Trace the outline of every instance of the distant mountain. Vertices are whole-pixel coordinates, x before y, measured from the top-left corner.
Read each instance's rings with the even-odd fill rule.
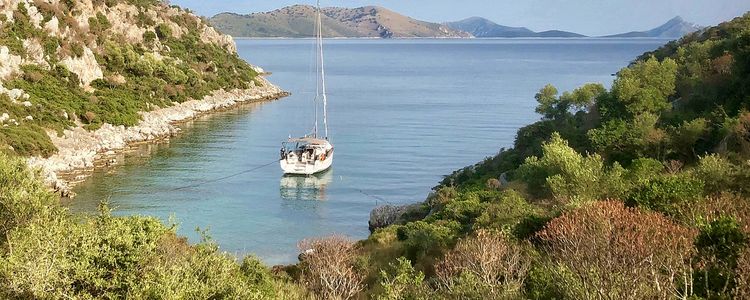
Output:
[[[536,32],[524,27],[512,27],[500,25],[486,19],[479,17],[473,17],[461,21],[444,23],[445,25],[453,29],[467,32],[478,38],[503,37],[505,38],[520,37],[586,37],[583,35],[570,32],[555,30],[540,32]]]
[[[323,8],[323,36],[328,37],[362,37],[385,38],[432,37],[471,37],[468,33],[450,28],[444,25],[422,21],[407,17],[381,7],[369,6],[357,8],[341,8],[335,7]],[[294,5],[269,12],[255,13],[247,15],[242,15],[231,13],[221,13],[211,18],[209,22],[224,33],[237,37],[314,37],[314,23],[316,12],[315,7],[304,5]]]
[[[702,29],[702,27],[695,24],[684,21],[681,17],[677,16],[660,26],[647,31],[636,31],[614,35],[604,36],[607,37],[643,37],[666,38],[679,38],[685,35]]]

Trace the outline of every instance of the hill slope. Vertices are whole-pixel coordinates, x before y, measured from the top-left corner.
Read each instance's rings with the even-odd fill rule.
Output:
[[[444,24],[451,28],[467,32],[478,38],[503,37],[507,38],[516,37],[586,37],[583,35],[570,32],[555,30],[540,32],[536,32],[524,27],[510,27],[497,24],[489,20],[479,17],[473,17],[464,20],[446,23]]]
[[[360,37],[383,38],[434,37],[469,37],[467,33],[452,29],[440,24],[421,21],[407,17],[381,7],[369,6],[357,8],[343,8],[333,7],[323,8],[323,33],[325,37]],[[223,32],[236,37],[314,37],[315,7],[303,5],[295,5],[268,12],[241,15],[230,13],[222,13],[213,17],[208,21]]]
[[[176,7],[169,7],[156,0],[114,0],[102,1],[82,0],[53,2],[22,0],[10,0],[0,7],[0,149],[18,154],[49,156],[57,151],[46,131],[53,130],[53,137],[62,134],[63,130],[81,126],[93,131],[105,124],[131,126],[141,121],[140,112],[184,102],[190,99],[200,99],[218,90],[247,89],[261,83],[254,68],[237,56],[233,38],[219,33],[195,15]]]
[[[687,34],[700,30],[702,27],[695,24],[684,21],[681,17],[677,16],[662,25],[647,31],[636,31],[625,33],[606,36],[604,37],[642,37],[665,38],[679,38]]]
[[[543,86],[535,96],[540,120],[518,130],[513,148],[500,150],[499,154],[449,175],[423,203],[402,207],[384,206],[373,211],[370,223],[373,233],[362,245],[361,261],[368,261],[367,276],[380,276],[379,285],[370,285],[371,294],[391,296],[401,290],[401,298],[454,299],[502,299],[509,295],[521,299],[595,299],[589,291],[598,290],[619,299],[625,290],[634,299],[676,297],[664,288],[681,291],[677,297],[702,298],[749,299],[750,290],[750,182],[750,12],[740,18],[691,34],[641,56],[617,73],[609,89],[598,83],[589,83],[563,94],[552,85]],[[487,275],[490,280],[465,279],[467,274],[476,278]],[[642,261],[660,261],[657,268]],[[489,257],[503,257],[494,264]],[[409,278],[406,284],[393,278]],[[664,273],[646,270],[673,270]],[[516,281],[498,281],[499,277]]]

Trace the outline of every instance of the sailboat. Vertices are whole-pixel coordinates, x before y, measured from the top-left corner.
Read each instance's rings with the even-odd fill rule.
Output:
[[[312,175],[327,170],[332,167],[334,148],[328,134],[327,109],[327,96],[325,78],[321,12],[320,1],[318,0],[317,5],[316,31],[317,55],[317,75],[318,79],[314,101],[315,120],[312,132],[302,137],[296,138],[290,138],[282,144],[279,163],[284,174],[299,175]],[[324,136],[320,136],[318,130],[318,112],[322,101]]]

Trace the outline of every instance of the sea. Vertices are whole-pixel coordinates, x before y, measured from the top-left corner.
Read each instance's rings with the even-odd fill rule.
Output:
[[[100,202],[106,201],[116,215],[153,216],[176,226],[178,233],[187,236],[192,243],[207,240],[218,244],[221,250],[239,256],[256,255],[269,265],[295,263],[298,255],[297,243],[304,239],[336,234],[362,240],[369,234],[368,221],[371,210],[380,205],[400,205],[423,201],[445,175],[495,154],[502,148],[512,146],[517,129],[538,120],[534,95],[543,85],[552,84],[562,92],[590,82],[598,82],[610,87],[614,74],[643,52],[653,50],[669,41],[661,39],[621,39],[583,38],[579,39],[418,39],[409,40],[337,39],[325,41],[325,66],[328,95],[328,135],[335,148],[334,166],[327,172],[314,176],[284,177],[278,164],[281,141],[311,133],[315,117],[316,73],[314,39],[237,39],[238,52],[241,57],[270,73],[267,78],[293,95],[276,101],[246,104],[181,124],[182,133],[166,141],[139,145],[115,158],[115,164],[97,169],[94,174],[76,187],[77,198],[64,204],[75,212],[95,215]],[[319,120],[319,133],[324,134],[323,123]]]

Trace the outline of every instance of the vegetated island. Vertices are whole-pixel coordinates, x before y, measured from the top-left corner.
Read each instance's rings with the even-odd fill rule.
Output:
[[[148,217],[113,217],[105,205],[97,217],[77,216],[60,207],[57,196],[49,192],[23,159],[0,152],[0,297],[8,299],[110,298],[223,299],[483,299],[595,299],[750,298],[750,198],[750,66],[750,13],[691,35],[644,54],[618,73],[610,90],[594,82],[562,94],[549,84],[535,95],[541,120],[519,130],[514,147],[447,176],[425,202],[405,207],[383,207],[374,211],[370,221],[373,232],[368,239],[356,242],[337,236],[301,241],[301,263],[271,270],[251,256],[237,262],[233,256],[221,253],[209,237],[195,246],[175,234],[175,228]]]
[[[323,33],[325,37],[334,38],[344,37],[349,38],[578,38],[587,36],[577,33],[559,30],[551,30],[536,32],[524,27],[513,27],[500,25],[485,18],[475,17],[453,22],[448,22],[440,24],[417,20],[382,7],[369,6],[356,8],[328,7],[322,9]],[[235,37],[258,38],[307,38],[315,36],[314,25],[316,14],[316,7],[304,5],[294,5],[271,11],[255,13],[245,15],[227,12],[218,14],[210,18],[209,22],[223,32]],[[604,37],[621,37],[678,38],[701,29],[701,27],[685,21],[678,16],[658,27],[645,31],[636,31]]]
[[[58,178],[59,173],[93,168],[95,160],[104,153],[126,147],[130,143],[156,139],[176,133],[175,122],[191,118],[198,114],[242,102],[283,97],[285,93],[261,77],[262,69],[252,66],[238,57],[233,39],[218,32],[199,17],[183,9],[168,6],[156,0],[116,0],[98,1],[84,0],[53,2],[43,1],[15,0],[0,7],[0,151],[28,157],[32,167],[42,167],[47,182],[63,193],[68,193],[68,181]]]
[[[414,38],[425,37],[446,38],[471,37],[468,33],[450,28],[442,24],[427,22],[414,19],[381,7],[369,6],[356,8],[327,7],[322,9],[323,37],[390,38]],[[221,13],[210,18],[209,22],[220,30],[235,37],[288,37],[292,38],[315,37],[314,24],[316,17],[316,8],[308,5],[294,5],[269,12],[241,15],[233,13]]]

